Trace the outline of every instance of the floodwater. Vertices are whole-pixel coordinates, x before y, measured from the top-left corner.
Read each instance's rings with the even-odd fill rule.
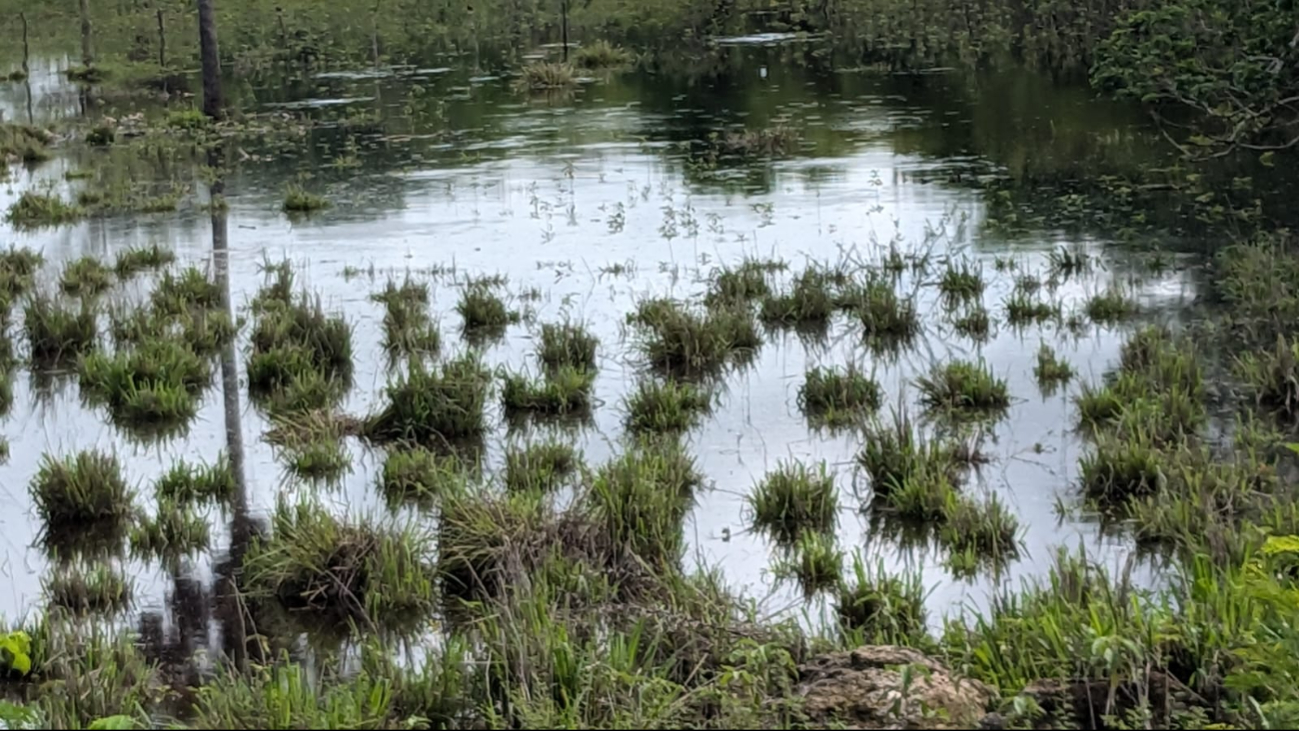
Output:
[[[474,275],[500,274],[525,320],[483,351],[490,366],[528,367],[539,324],[569,318],[585,321],[602,340],[593,424],[563,434],[595,465],[615,453],[623,431],[621,401],[641,373],[623,319],[641,296],[699,296],[712,269],[747,255],[784,258],[795,272],[808,262],[878,261],[891,245],[936,258],[962,255],[981,265],[989,285],[982,302],[999,320],[1015,274],[995,271],[996,260],[1014,258],[1018,273],[1045,274],[1049,251],[1081,246],[1102,264],[1093,277],[1065,281],[1051,295],[1069,312],[1113,280],[1135,287],[1147,317],[1171,319],[1195,296],[1194,280],[1184,267],[1138,278],[1146,253],[1089,227],[999,226],[992,212],[988,181],[1098,175],[1158,160],[1161,149],[1137,110],[1095,100],[1089,91],[1023,72],[968,77],[951,73],[900,76],[795,63],[774,38],[756,45],[736,39],[704,69],[632,73],[590,80],[570,95],[527,97],[500,78],[459,60],[432,59],[426,68],[338,73],[277,83],[240,83],[231,94],[243,112],[304,111],[327,121],[292,146],[240,141],[240,159],[224,182],[229,209],[223,251],[217,253],[201,176],[140,157],[131,175],[188,176],[195,193],[174,213],[111,217],[30,233],[0,228],[0,242],[42,250],[50,285],[66,261],[153,242],[174,248],[181,262],[227,270],[232,304],[239,313],[263,282],[262,264],[289,258],[302,282],[353,323],[357,377],[343,409],[361,415],[376,408],[389,373],[381,345],[382,306],[368,299],[390,275],[428,279],[447,354],[460,350],[457,282]],[[907,274],[899,286],[915,294],[925,329],[917,347],[894,360],[868,352],[853,329],[837,321],[822,342],[772,332],[750,367],[727,376],[719,407],[686,440],[709,482],[688,525],[689,560],[720,569],[734,586],[773,612],[820,612],[770,573],[776,547],[748,529],[744,497],[779,460],[826,461],[840,489],[839,546],[851,557],[922,571],[935,617],[986,604],[990,590],[1046,572],[1057,546],[1082,547],[1110,566],[1125,561],[1133,546],[1074,511],[1076,465],[1087,446],[1074,434],[1073,394],[1112,368],[1130,325],[1070,332],[1054,324],[1017,330],[1001,325],[982,346],[953,332],[929,275]],[[981,447],[992,459],[965,489],[995,494],[1019,516],[1025,550],[999,577],[954,578],[936,548],[900,548],[871,526],[853,465],[863,437],[810,430],[795,402],[806,369],[854,362],[877,375],[893,405],[919,416],[913,378],[953,358],[982,359],[1010,384],[1015,404],[984,436]],[[16,379],[14,406],[1,423],[12,456],[0,469],[0,615],[17,618],[37,610],[50,562],[38,540],[42,528],[26,490],[43,456],[97,447],[119,453],[141,506],[152,506],[151,483],[177,459],[213,462],[223,451],[242,452],[249,510],[264,516],[281,493],[313,492],[342,512],[385,512],[374,485],[383,454],[349,441],[354,465],[338,486],[316,486],[293,477],[264,437],[269,422],[248,400],[242,372],[247,343],[241,339],[233,380],[216,378],[187,434],[156,444],[140,444],[112,427],[103,411],[83,406],[74,381],[59,380],[42,392],[24,370]],[[803,148],[784,160],[708,169],[691,157],[690,144],[723,130],[775,124],[802,131]],[[175,594],[206,584],[229,542],[230,515],[212,512],[214,556],[191,562],[175,577],[158,566],[132,563],[138,611],[161,611]],[[73,193],[81,183],[64,177],[113,152],[74,149],[32,170],[18,170],[0,189],[0,209],[35,185]],[[65,62],[52,59],[33,68],[31,113],[38,122],[80,114],[79,94],[56,73]],[[1052,344],[1079,372],[1059,393],[1043,396],[1031,375],[1039,343]],[[280,212],[284,186],[303,177],[334,204],[309,218],[290,219]],[[27,120],[27,86],[0,84],[0,110],[5,120]],[[498,465],[505,445],[537,434],[511,432],[495,413],[486,460]],[[130,301],[148,294],[147,276],[108,296]],[[156,112],[147,101],[132,101],[96,113]],[[454,264],[456,275],[431,275]]]

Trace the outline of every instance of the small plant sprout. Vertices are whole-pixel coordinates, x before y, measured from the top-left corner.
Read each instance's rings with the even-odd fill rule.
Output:
[[[843,426],[859,422],[862,418],[875,412],[880,406],[883,396],[879,384],[855,365],[840,369],[819,367],[808,371],[798,394],[798,403],[804,415],[810,420],[829,426]]]
[[[828,472],[824,464],[811,468],[800,463],[782,463],[758,484],[748,499],[754,527],[772,535],[781,542],[793,542],[802,531],[832,532],[837,520],[838,496],[833,475]]]
[[[648,378],[641,381],[636,390],[625,399],[624,406],[626,427],[632,432],[646,433],[677,432],[687,430],[698,424],[701,418],[712,410],[713,398],[710,392],[703,387],[694,384],[669,379],[665,381]]]

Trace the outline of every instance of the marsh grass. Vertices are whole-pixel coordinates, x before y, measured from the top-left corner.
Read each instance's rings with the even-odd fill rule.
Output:
[[[779,579],[793,579],[798,583],[805,597],[810,598],[821,592],[836,589],[842,581],[843,565],[843,553],[836,545],[833,537],[816,531],[807,531],[800,534],[794,542],[773,566],[773,574]]]
[[[915,524],[942,524],[958,498],[951,471],[946,465],[933,462],[921,462],[882,496],[882,504],[892,515]],[[877,491],[876,498],[881,497]]]
[[[863,417],[878,411],[883,397],[882,390],[878,383],[853,363],[845,368],[816,367],[808,371],[798,394],[798,405],[807,419],[829,426],[844,426],[859,422]]]
[[[1018,538],[1020,527],[1015,515],[993,494],[981,502],[965,497],[954,500],[946,511],[943,524],[938,534],[940,542],[951,552],[971,554],[999,565],[1006,560],[1018,556],[1019,548]]]
[[[95,312],[89,305],[83,304],[78,310],[74,311],[38,292],[30,298],[24,309],[24,327],[28,340],[30,357],[38,367],[57,367],[65,365],[95,348],[98,337],[98,325]]]
[[[155,493],[160,500],[170,500],[182,504],[205,503],[228,503],[233,497],[237,490],[236,480],[228,458],[223,455],[211,465],[193,464],[180,460],[154,484]]]
[[[741,159],[779,157],[791,154],[801,145],[802,133],[794,127],[783,125],[777,125],[772,127],[726,131],[720,134],[714,134],[706,143],[712,157]]]
[[[390,451],[385,459],[379,479],[380,489],[391,507],[409,502],[428,504],[450,491],[461,487],[465,480],[463,467],[456,457],[442,455],[430,450],[417,447]]]
[[[560,63],[545,61],[536,61],[523,67],[515,81],[516,88],[537,91],[567,89],[576,86],[578,80],[574,67],[567,63]]]
[[[1095,323],[1104,325],[1118,323],[1131,317],[1138,312],[1138,304],[1132,297],[1116,286],[1110,286],[1104,291],[1093,295],[1088,298],[1084,310],[1087,316]]]
[[[323,401],[304,399],[305,404],[317,407],[326,405],[339,397],[350,381],[353,370],[351,328],[343,317],[326,315],[319,298],[311,300],[304,294],[297,301],[286,304],[281,300],[268,298],[263,303],[251,334],[252,349],[246,366],[250,391],[261,397],[295,389],[302,393],[320,394]]]
[[[854,559],[853,581],[841,584],[834,601],[834,608],[842,631],[853,639],[853,644],[891,644],[912,646],[927,635],[926,593],[918,573],[909,573],[904,576],[891,575],[885,571],[882,562],[871,571],[857,555]]]
[[[60,460],[45,454],[29,489],[38,515],[50,532],[93,524],[122,525],[133,513],[132,502],[135,496],[127,485],[117,458],[111,454],[94,451],[84,451]]]
[[[404,354],[436,353],[441,347],[441,332],[428,313],[429,292],[427,284],[414,282],[408,278],[399,285],[389,278],[383,291],[372,295],[371,299],[383,304],[385,309],[383,324],[385,350],[392,356]]]
[[[635,57],[630,51],[615,45],[604,39],[599,39],[589,44],[580,46],[574,55],[574,62],[579,68],[596,69],[607,69],[625,66],[631,63]]]
[[[836,292],[831,276],[815,266],[806,270],[797,276],[790,287],[778,293],[770,293],[762,299],[759,316],[762,321],[771,326],[807,326],[828,322],[836,310]]]
[[[1021,291],[1015,293],[1005,301],[1004,308],[1007,323],[1015,327],[1022,327],[1032,324],[1041,324],[1061,317],[1061,306],[1057,303],[1049,303],[1041,301],[1035,296]]]
[[[143,271],[160,269],[173,263],[176,258],[175,253],[169,249],[165,249],[155,243],[146,246],[131,248],[119,253],[114,263],[114,271],[119,279],[127,279]]]
[[[80,220],[85,214],[84,209],[68,202],[55,195],[26,190],[19,197],[7,210],[5,220],[16,228],[35,228],[45,226],[55,226]]]
[[[944,299],[950,303],[954,303],[975,300],[981,297],[986,286],[981,268],[967,260],[955,261],[949,260],[938,282],[938,287]]]
[[[282,204],[282,210],[289,214],[305,214],[323,210],[331,206],[329,200],[320,195],[309,192],[299,184],[291,184],[286,187]]]
[[[590,480],[583,504],[610,543],[614,556],[621,560],[641,561],[658,570],[668,570],[678,565],[684,549],[684,519],[693,502],[694,489],[702,482],[692,458],[674,441],[641,445],[625,452],[599,468]]]
[[[151,305],[156,312],[167,315],[177,316],[189,313],[194,309],[215,310],[222,308],[223,294],[220,286],[197,267],[187,267],[178,276],[164,271],[150,297]]]
[[[489,285],[477,282],[467,284],[455,309],[462,319],[462,330],[467,336],[480,335],[487,337],[497,337],[507,327],[520,321],[519,312],[509,310],[503,300],[493,292]]]
[[[1060,246],[1048,254],[1048,263],[1050,276],[1064,280],[1092,272],[1093,258],[1080,246],[1067,247]]]
[[[129,542],[132,555],[141,558],[158,558],[170,564],[183,557],[199,555],[209,550],[211,543],[211,527],[205,516],[197,512],[193,504],[179,501],[168,497],[159,496],[156,515],[151,518],[141,518],[130,531]]]
[[[556,416],[589,413],[592,408],[592,390],[596,376],[594,372],[566,366],[545,373],[538,377],[533,377],[527,374],[505,373],[502,379],[501,399],[506,416],[528,413],[544,416]]]
[[[1054,389],[1072,379],[1074,372],[1071,366],[1065,361],[1061,360],[1053,349],[1045,343],[1042,343],[1037,353],[1034,369],[1034,375],[1040,387],[1044,389]]]
[[[780,542],[792,542],[805,531],[833,532],[837,521],[838,497],[834,478],[823,463],[814,468],[798,463],[782,463],[755,486],[747,501],[755,528],[771,535]]]
[[[917,433],[908,415],[902,411],[896,411],[890,424],[877,420],[869,424],[863,435],[865,445],[857,460],[869,478],[871,489],[877,497],[882,498],[903,485],[913,476],[925,472],[951,472],[953,460],[952,449],[948,443],[922,437]]]
[[[693,310],[682,303],[665,299],[648,299],[640,302],[635,313],[628,315],[628,321],[636,327],[636,345],[649,365],[669,374],[688,376],[716,374],[728,363],[734,363],[745,354],[755,352],[763,343],[752,313],[735,307],[714,308],[702,313]]]
[[[714,271],[705,298],[705,303],[708,307],[729,306],[748,303],[768,297],[772,292],[768,277],[774,263],[757,260],[746,259],[737,266],[726,266]]]
[[[1290,418],[1299,415],[1299,341],[1291,342],[1280,334],[1273,349],[1256,352],[1247,352],[1236,359],[1236,372],[1259,405],[1276,411]]]
[[[428,615],[436,608],[435,574],[430,537],[412,526],[333,516],[320,504],[305,500],[293,504],[281,498],[272,516],[272,535],[254,542],[246,555],[245,569],[248,586],[253,593],[276,598],[287,608],[357,622],[369,628]]]
[[[928,375],[918,377],[915,382],[919,390],[921,404],[929,409],[953,412],[966,411],[994,412],[1007,409],[1010,404],[1009,389],[1006,381],[994,376],[983,363],[956,361],[943,366],[934,367]]]
[[[343,444],[336,440],[318,439],[291,449],[288,454],[288,463],[291,470],[299,476],[311,480],[336,480],[350,470],[352,463],[351,456]]]
[[[491,375],[474,354],[467,354],[433,367],[412,367],[407,374],[386,387],[387,406],[367,419],[361,431],[371,439],[382,441],[406,441],[419,444],[438,445],[480,437],[486,429],[485,406],[490,393]]]
[[[33,283],[35,273],[44,265],[44,258],[43,254],[27,247],[12,247],[5,249],[0,249],[0,283],[4,283],[4,293],[13,296],[21,295],[30,289]]]
[[[68,263],[62,273],[60,283],[61,290],[66,294],[88,296],[96,296],[110,287],[113,281],[112,271],[98,260],[93,257],[86,256]]]
[[[549,492],[557,488],[565,479],[575,474],[580,465],[580,456],[573,446],[558,442],[546,442],[528,445],[522,448],[512,448],[506,451],[504,482],[508,491],[522,491]]]
[[[706,387],[670,379],[665,381],[649,378],[641,380],[634,392],[625,397],[623,408],[625,415],[624,421],[629,431],[640,433],[656,433],[684,431],[694,427],[712,410],[714,397]]]
[[[78,614],[116,614],[130,607],[134,593],[134,584],[117,569],[102,565],[98,565],[88,569],[73,568],[59,572],[44,582],[45,591],[51,605]]]
[[[173,392],[195,395],[210,384],[212,374],[210,363],[196,354],[184,343],[170,339],[145,340],[139,347],[112,353],[94,352],[82,357],[77,365],[82,390],[98,399],[105,401],[114,409],[120,409],[136,392],[151,391],[158,394]]]
[[[1166,459],[1150,439],[1127,439],[1107,434],[1101,434],[1096,437],[1094,450],[1079,460],[1079,477],[1084,495],[1093,502],[1104,507],[1119,505],[1134,497],[1142,497],[1154,494],[1163,487],[1167,479]]]
[[[987,339],[990,333],[992,323],[990,314],[986,308],[979,306],[970,309],[953,320],[953,327],[958,333],[977,341],[982,341]]]
[[[580,323],[564,322],[543,324],[539,343],[537,347],[537,358],[544,367],[551,370],[566,367],[594,372],[596,368],[596,358],[599,341],[586,325]]]

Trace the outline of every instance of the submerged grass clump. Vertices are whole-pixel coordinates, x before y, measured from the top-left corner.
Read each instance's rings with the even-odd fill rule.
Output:
[[[853,365],[843,369],[818,367],[808,371],[798,394],[799,406],[805,416],[818,422],[833,426],[841,426],[857,422],[864,416],[875,412],[880,406],[883,397],[881,388],[876,381]]]
[[[284,408],[296,409],[325,407],[341,396],[352,375],[352,327],[341,317],[326,314],[319,299],[311,300],[304,294],[296,301],[286,301],[268,295],[255,304],[260,310],[251,335],[252,349],[247,364],[250,391],[267,403]]]
[[[803,531],[832,532],[837,521],[838,499],[834,478],[823,463],[813,469],[800,463],[782,463],[756,486],[748,499],[754,527],[772,535],[778,540],[786,542],[793,541]]]
[[[111,355],[96,351],[81,358],[78,369],[82,390],[90,399],[106,403],[113,415],[133,424],[183,423],[194,415],[197,408],[197,395],[210,382],[212,373],[210,364],[181,342],[171,339],[146,340],[141,346],[127,350],[120,350]]]
[[[114,614],[125,610],[132,601],[134,585],[131,581],[115,568],[100,565],[87,569],[75,568],[60,572],[45,582],[45,589],[51,605],[79,614]]]
[[[1167,468],[1163,455],[1149,439],[1127,439],[1107,434],[1097,436],[1094,451],[1079,460],[1080,479],[1084,495],[1097,504],[1107,506],[1121,504],[1130,499],[1155,494],[1167,481]]]
[[[755,260],[746,260],[734,267],[724,267],[714,272],[704,303],[710,307],[744,304],[767,297],[771,294],[771,288],[767,278],[773,263]]]
[[[311,480],[334,480],[341,476],[351,468],[351,456],[339,440],[317,439],[291,449],[289,456],[289,466],[292,471],[301,477]]]
[[[182,557],[196,555],[209,550],[211,541],[211,528],[205,516],[198,513],[193,504],[178,501],[169,497],[159,496],[156,515],[152,518],[142,518],[130,532],[129,541],[132,555],[144,558],[156,557],[169,562]]]
[[[177,276],[165,271],[151,294],[151,305],[156,312],[166,315],[177,316],[190,313],[195,309],[212,310],[221,309],[223,294],[219,285],[208,278],[206,274],[196,267],[188,267]]]
[[[234,473],[228,459],[223,456],[211,465],[195,465],[182,461],[178,462],[155,483],[155,492],[160,500],[174,501],[181,504],[206,503],[210,502],[225,503],[232,499],[237,489]]]
[[[979,306],[971,309],[964,313],[953,321],[953,326],[958,333],[976,340],[983,340],[987,338],[991,329],[991,317],[986,308]]]
[[[908,343],[920,330],[919,320],[913,300],[901,298],[895,290],[893,283],[885,279],[873,278],[862,286],[850,288],[841,295],[841,305],[857,315],[863,325],[866,336],[871,339],[904,343]]]
[[[289,609],[316,613],[341,620],[354,620],[370,626],[428,616],[436,607],[435,576],[430,537],[413,528],[334,516],[319,504],[306,500],[293,505],[281,499],[272,517],[271,536],[254,542],[246,555],[245,570],[248,586],[253,593],[276,598]]]
[[[952,447],[944,443],[923,438],[917,434],[908,416],[901,411],[894,415],[891,425],[876,421],[867,428],[864,434],[865,445],[857,460],[869,478],[872,491],[881,498],[903,485],[912,477],[922,472],[947,473],[952,469],[953,459]]]
[[[61,276],[60,285],[63,292],[72,295],[85,295],[92,296],[100,294],[112,284],[112,271],[97,259],[87,256],[68,263],[65,267]]]
[[[762,301],[759,316],[765,324],[784,326],[810,326],[828,322],[836,310],[836,298],[833,283],[827,273],[817,268],[810,268],[799,275],[788,289],[780,293],[768,294]]]
[[[727,131],[708,140],[709,152],[716,157],[741,159],[777,157],[792,154],[798,147],[802,138],[801,132],[792,126],[777,125],[770,127]]]
[[[502,404],[507,415],[515,415],[523,413],[532,413],[546,416],[588,413],[592,407],[592,389],[596,375],[592,371],[565,366],[543,374],[539,379],[523,374],[504,374],[502,389]]]
[[[963,260],[959,262],[949,261],[938,283],[938,287],[944,298],[952,303],[977,299],[982,296],[985,286],[982,270],[968,261]]]
[[[693,501],[694,489],[702,482],[693,460],[678,443],[671,440],[640,445],[600,467],[591,479],[584,500],[584,507],[611,543],[615,556],[623,559],[634,558],[660,569],[677,566],[685,546],[683,522]]]
[[[512,448],[507,451],[504,481],[507,489],[514,492],[521,491],[549,492],[577,470],[580,460],[578,453],[571,445],[558,442],[548,442],[529,445],[523,448]]]
[[[50,531],[94,524],[122,524],[132,513],[133,494],[125,482],[120,464],[115,455],[94,451],[83,451],[60,461],[46,454],[29,489],[38,514]]]
[[[843,553],[836,545],[833,537],[816,531],[807,531],[800,534],[788,550],[788,555],[782,556],[773,567],[773,574],[780,579],[788,578],[796,580],[806,597],[811,597],[820,592],[838,587],[842,580]]]
[[[1254,396],[1258,404],[1290,417],[1299,416],[1299,341],[1292,342],[1279,335],[1275,346],[1271,351],[1248,352],[1237,359],[1236,369],[1241,379]]]
[[[743,354],[754,351],[763,344],[751,312],[735,307],[716,308],[700,313],[679,302],[663,299],[647,299],[639,304],[636,312],[628,316],[628,321],[638,327],[637,344],[647,362],[659,370],[678,375],[696,375],[714,373]]]
[[[372,295],[372,299],[383,304],[385,308],[383,323],[385,349],[390,355],[436,353],[441,347],[441,332],[428,314],[429,293],[427,285],[406,279],[401,285],[390,279],[382,292]]]
[[[309,192],[298,184],[290,184],[286,188],[282,205],[282,210],[287,213],[308,213],[323,210],[330,207],[330,202],[323,196]]]
[[[461,465],[455,457],[444,456],[426,449],[417,448],[394,450],[387,454],[379,480],[381,490],[391,505],[398,505],[408,501],[419,503],[427,503],[460,486],[463,482]]]
[[[942,523],[958,497],[949,466],[931,460],[917,463],[900,482],[896,482],[883,496],[883,506],[896,517],[918,524]],[[876,496],[880,498],[880,493],[876,490]]]
[[[961,361],[955,361],[944,366],[936,367],[927,375],[918,377],[915,383],[921,392],[920,401],[926,408],[951,411],[969,410],[986,411],[1000,411],[1009,407],[1010,401],[1007,382],[994,376],[984,365]]]
[[[688,430],[698,424],[701,418],[712,410],[713,398],[710,392],[704,387],[671,379],[664,381],[650,378],[640,382],[636,391],[625,398],[624,406],[626,427],[633,432],[672,432]]]
[[[95,312],[85,303],[76,311],[69,309],[44,295],[38,293],[29,300],[24,309],[24,327],[28,339],[30,355],[33,361],[43,367],[54,367],[65,365],[94,348],[98,337],[98,327]]]
[[[1063,279],[1088,273],[1092,268],[1092,257],[1080,246],[1067,247],[1061,246],[1048,254],[1049,271],[1052,277]]]
[[[1044,388],[1053,388],[1072,379],[1074,373],[1072,368],[1067,362],[1060,359],[1052,348],[1046,344],[1042,343],[1036,356],[1037,360],[1034,370],[1034,375],[1039,385]]]
[[[596,370],[596,358],[599,339],[583,324],[566,322],[555,324],[546,323],[542,326],[540,342],[537,348],[537,356],[542,365],[549,369],[559,369],[564,367],[592,371]]]
[[[1059,319],[1061,315],[1061,305],[1044,302],[1032,295],[1018,290],[1004,304],[1007,322],[1012,326],[1021,327],[1031,324],[1040,324],[1055,319]]]
[[[948,508],[944,517],[944,523],[939,533],[939,538],[943,545],[953,552],[975,556],[982,560],[1002,561],[1018,555],[1018,520],[994,494],[982,503],[966,498],[958,498]]]
[[[835,598],[834,607],[841,627],[845,633],[853,637],[854,644],[887,644],[910,645],[927,633],[926,595],[919,574],[909,574],[904,577],[891,575],[884,571],[882,564],[870,571],[857,556],[854,561],[854,582],[841,585]]]
[[[522,89],[539,91],[571,88],[577,84],[577,76],[572,65],[565,63],[560,63],[545,61],[537,61],[523,67],[515,85]]]
[[[153,269],[160,269],[173,263],[176,257],[173,251],[161,247],[154,242],[148,246],[129,249],[119,253],[115,261],[114,271],[119,279],[125,279],[133,276],[142,271]]]
[[[412,367],[404,377],[388,386],[386,392],[388,403],[382,410],[368,418],[362,432],[370,438],[381,441],[406,441],[420,444],[437,445],[480,437],[486,429],[485,405],[490,392],[491,376],[476,356],[468,354],[434,367]]]
[[[1098,324],[1111,324],[1119,322],[1133,316],[1138,310],[1137,302],[1117,287],[1111,286],[1104,291],[1089,297],[1085,305],[1085,312],[1092,321]]]
[[[516,323],[520,320],[519,314],[508,309],[504,301],[492,291],[489,285],[476,282],[466,286],[456,307],[456,311],[462,317],[462,328],[465,335],[484,334],[490,336],[503,332],[508,325]]]

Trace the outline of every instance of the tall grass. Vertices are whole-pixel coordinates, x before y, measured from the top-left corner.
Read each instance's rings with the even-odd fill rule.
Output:
[[[368,418],[362,432],[373,439],[384,441],[405,441],[428,445],[439,445],[480,436],[487,429],[484,409],[490,392],[491,377],[476,356],[468,354],[431,368],[414,367],[403,377],[386,387],[387,405]]]
[[[700,313],[679,302],[660,299],[649,299],[641,302],[635,312],[627,318],[636,328],[637,345],[645,359],[651,366],[672,374],[687,375],[713,374],[745,353],[755,351],[763,343],[751,313],[734,307],[716,308]]]
[[[798,393],[799,407],[807,418],[832,426],[840,426],[854,423],[875,412],[880,406],[883,396],[879,384],[853,364],[841,369],[820,367],[809,370]]]
[[[805,531],[831,533],[837,521],[838,499],[834,478],[823,463],[815,468],[798,463],[782,463],[756,486],[747,500],[754,527],[769,533],[781,541],[792,541]]]

